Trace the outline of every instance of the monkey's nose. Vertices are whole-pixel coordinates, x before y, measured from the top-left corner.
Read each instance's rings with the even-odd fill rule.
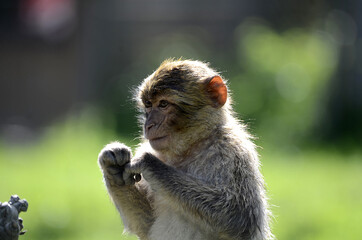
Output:
[[[146,126],[146,130],[149,130],[154,126],[156,125],[153,123],[151,123]]]

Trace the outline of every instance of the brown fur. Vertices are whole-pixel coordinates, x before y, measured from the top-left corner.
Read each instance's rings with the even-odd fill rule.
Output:
[[[231,106],[229,94],[219,74],[202,62],[187,60],[167,60],[137,88],[136,100],[141,111],[145,137],[136,152],[136,156],[132,158],[130,149],[123,144],[113,143],[106,146],[99,155],[99,163],[103,172],[108,191],[118,210],[127,229],[142,239],[162,240],[171,239],[273,239],[269,226],[269,213],[264,187],[264,180],[260,173],[258,156],[249,134],[234,116]],[[135,183],[134,174],[142,174],[142,180]]]

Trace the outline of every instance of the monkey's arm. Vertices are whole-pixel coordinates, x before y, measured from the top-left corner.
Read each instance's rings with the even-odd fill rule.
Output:
[[[240,237],[248,239],[255,229],[256,217],[251,206],[247,205],[253,203],[246,203],[251,199],[241,199],[237,189],[233,189],[229,186],[216,186],[186,174],[172,167],[167,165],[151,154],[145,153],[140,160],[127,168],[126,171],[137,172],[141,172],[146,181],[150,184],[151,188],[158,194],[162,194],[169,199],[174,208],[179,208],[181,212],[183,211],[192,217],[198,218],[207,223],[218,233]]]
[[[107,185],[108,192],[112,200],[116,206],[121,216],[124,225],[127,230],[138,235],[142,239],[146,237],[151,226],[154,220],[153,215],[153,211],[149,201],[146,196],[146,192],[143,188],[142,183],[136,183],[136,185],[130,186],[116,186],[112,187]]]
[[[131,232],[137,234],[141,239],[145,239],[154,220],[153,217],[153,210],[150,201],[147,197],[147,187],[143,181],[135,183],[134,179],[134,175],[129,175],[125,176],[124,172],[125,164],[129,163],[132,156],[129,147],[117,142],[109,144],[100,152],[98,160],[103,174],[107,189],[112,200],[120,213],[122,219],[126,229]]]

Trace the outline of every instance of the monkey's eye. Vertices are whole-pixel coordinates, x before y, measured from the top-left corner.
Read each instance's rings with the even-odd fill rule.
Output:
[[[144,102],[145,107],[148,108],[152,107],[152,102],[148,100]]]
[[[161,100],[159,104],[159,107],[162,108],[166,108],[168,106],[169,102],[165,100]]]

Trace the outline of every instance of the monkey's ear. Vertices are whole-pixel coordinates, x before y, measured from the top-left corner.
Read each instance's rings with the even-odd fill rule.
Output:
[[[224,82],[220,76],[215,76],[211,78],[209,78],[206,82],[206,89],[207,93],[212,101],[213,105],[213,107],[218,108],[222,107],[226,102],[227,98],[227,88]]]

